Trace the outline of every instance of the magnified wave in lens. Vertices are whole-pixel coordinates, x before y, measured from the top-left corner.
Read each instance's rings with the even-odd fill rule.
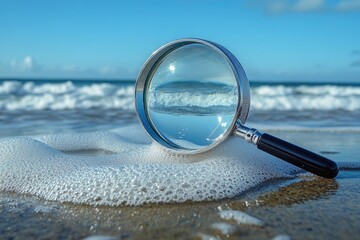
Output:
[[[172,82],[157,86],[152,90],[148,97],[149,108],[153,111],[166,113],[177,114],[218,115],[217,114],[233,113],[236,109],[238,96],[236,87],[216,82],[184,81],[180,81],[178,82]]]

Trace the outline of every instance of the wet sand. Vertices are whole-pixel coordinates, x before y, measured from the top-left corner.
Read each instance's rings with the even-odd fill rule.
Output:
[[[356,239],[360,237],[360,169],[354,168],[350,170],[343,168],[336,179],[330,180],[303,174],[293,179],[285,180],[275,180],[264,183],[235,198],[218,201],[193,203],[148,205],[137,207],[131,207],[125,206],[117,207],[73,205],[47,201],[33,196],[26,196],[13,193],[0,193],[0,239],[80,239],[92,236],[100,236],[117,239],[272,239],[276,237],[280,239]],[[360,162],[357,145],[360,141],[360,134],[356,134],[289,132],[277,132],[276,135],[313,150],[337,161]],[[234,220],[227,220],[220,217],[219,213],[229,209],[243,212],[265,222],[263,226],[239,223]]]

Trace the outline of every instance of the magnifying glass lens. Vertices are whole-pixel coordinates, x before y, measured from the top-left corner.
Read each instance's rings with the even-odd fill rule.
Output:
[[[158,135],[175,148],[189,150],[198,150],[209,146],[214,143],[233,127],[233,123],[237,118],[237,111],[239,99],[239,95],[238,84],[230,64],[225,56],[219,52],[203,44],[198,44],[194,43],[177,48],[164,55],[154,66],[147,82],[144,93],[148,119]]]

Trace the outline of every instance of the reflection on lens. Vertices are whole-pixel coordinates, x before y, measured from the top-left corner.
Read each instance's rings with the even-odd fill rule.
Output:
[[[236,113],[239,95],[237,82],[230,65],[225,57],[215,50],[205,45],[197,44],[191,44],[179,48],[169,53],[160,60],[154,68],[145,91],[147,113],[151,123],[161,137],[172,145],[178,148],[193,150],[197,150],[208,146],[222,136],[228,129],[231,125]]]

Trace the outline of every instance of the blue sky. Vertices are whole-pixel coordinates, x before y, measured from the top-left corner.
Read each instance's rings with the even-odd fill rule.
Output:
[[[250,80],[269,81],[291,81],[360,82],[360,0],[277,0],[273,1],[261,0],[238,1],[220,0],[126,1],[94,1],[90,0],[62,1],[32,0],[34,1],[2,0],[0,4],[0,77],[59,78],[130,79],[135,79],[142,65],[152,52],[162,45],[172,40],[187,37],[203,38],[222,44],[237,56],[244,68]]]

